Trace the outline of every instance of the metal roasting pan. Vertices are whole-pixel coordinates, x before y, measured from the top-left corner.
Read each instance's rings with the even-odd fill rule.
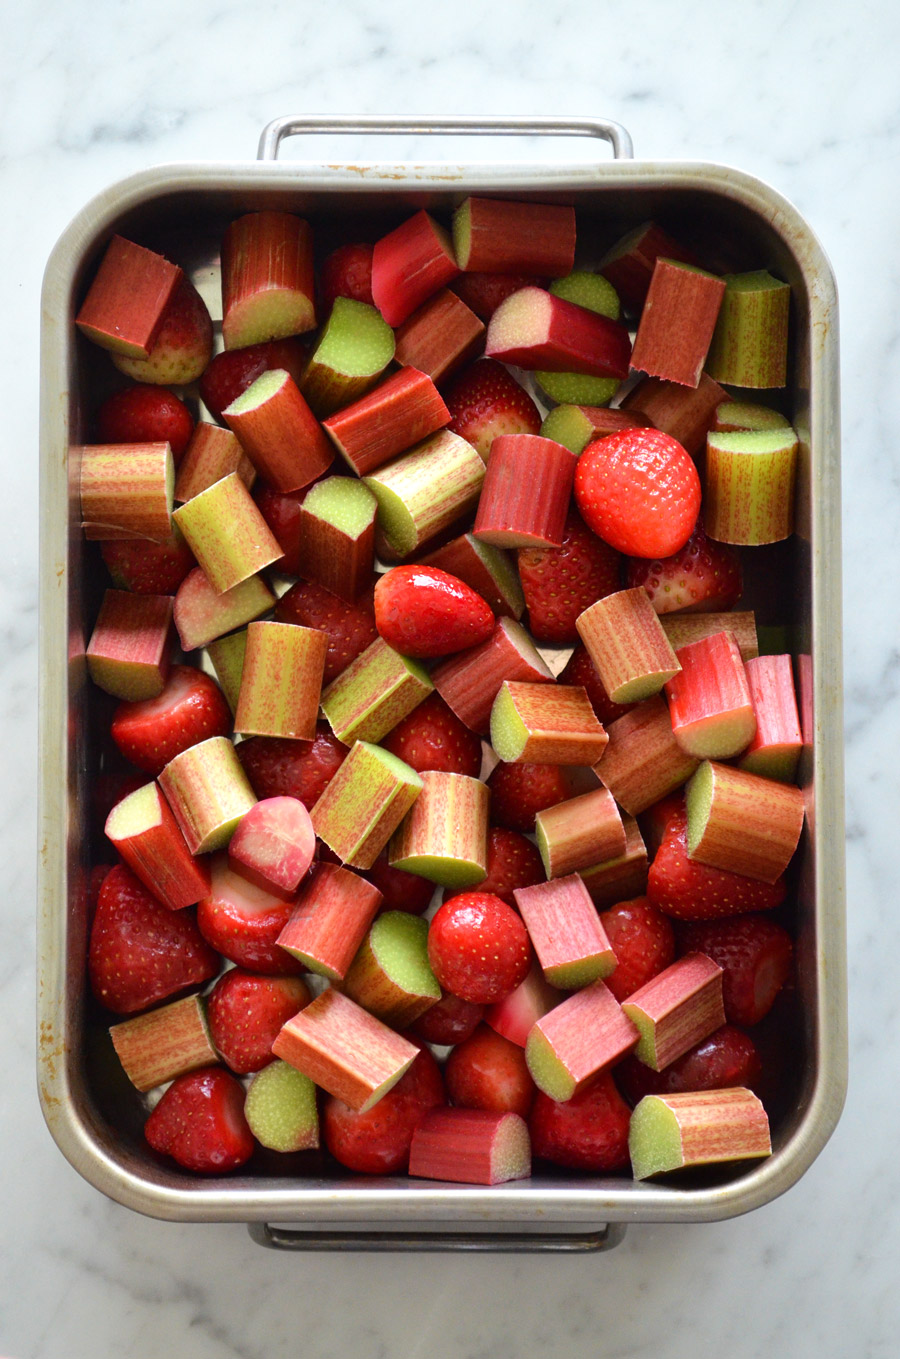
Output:
[[[262,1245],[303,1249],[589,1251],[616,1245],[628,1222],[699,1222],[726,1219],[759,1207],[789,1189],[812,1163],[837,1124],[847,1084],[842,713],[838,338],[836,290],[830,265],[808,225],[790,203],[755,177],[716,164],[632,159],[631,139],[621,126],[600,119],[350,118],[306,116],[276,120],[262,134],[257,162],[166,164],[129,177],[94,198],[66,229],[48,261],[42,296],[40,734],[38,1081],[44,1117],[62,1153],[87,1181],[120,1204],[162,1220],[243,1222]],[[784,406],[802,441],[796,534],[788,543],[755,550],[749,598],[762,624],[784,625],[801,680],[805,748],[801,771],[808,815],[794,872],[791,915],[797,941],[798,981],[761,1040],[780,1050],[791,1071],[787,1095],[773,1112],[772,1158],[654,1183],[547,1173],[490,1189],[338,1172],[311,1153],[278,1166],[258,1156],[246,1174],[212,1180],[179,1172],[151,1154],[140,1136],[146,1108],[117,1068],[104,1020],[86,987],[87,885],[92,863],[110,861],[90,806],[95,782],[110,766],[107,699],[86,682],[85,647],[107,578],[95,546],[81,540],[71,446],[91,438],[92,411],[116,380],[106,355],[76,337],[72,316],[111,233],[132,237],[182,263],[219,317],[217,249],[225,223],[240,212],[275,207],[305,215],[319,234],[343,230],[336,240],[373,239],[422,206],[444,219],[468,193],[576,204],[580,262],[589,266],[628,228],[652,217],[699,248],[713,270],[767,268],[792,285],[790,376]],[[309,133],[578,136],[608,140],[615,158],[578,164],[327,164],[277,159],[283,137]]]

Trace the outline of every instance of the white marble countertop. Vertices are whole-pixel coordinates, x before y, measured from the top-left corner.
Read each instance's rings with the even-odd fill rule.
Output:
[[[0,997],[4,1082],[0,1111],[0,1353],[13,1359],[273,1358],[276,1354],[509,1358],[547,1351],[567,1355],[894,1356],[899,1319],[900,1193],[898,1050],[896,864],[897,793],[900,506],[894,411],[900,386],[898,227],[900,199],[899,13],[880,0],[852,5],[757,0],[732,9],[704,0],[688,8],[651,0],[630,9],[586,1],[429,7],[357,0],[334,9],[280,0],[259,8],[213,0],[134,7],[117,0],[47,0],[40,10],[7,12],[0,52],[4,106],[0,135],[0,255],[6,260],[0,345],[5,418],[0,587],[0,704],[4,734],[1,832],[5,893],[0,925]],[[300,112],[601,114],[627,124],[639,157],[719,160],[758,175],[794,202],[821,238],[839,280],[842,328],[851,1087],[844,1117],[826,1149],[795,1189],[746,1217],[714,1225],[630,1227],[623,1244],[609,1255],[575,1258],[278,1255],[258,1249],[241,1226],[175,1225],[145,1219],[106,1200],[66,1165],[43,1125],[34,1090],[35,773],[38,495],[37,393],[40,280],[46,258],[63,227],[95,192],[127,174],[166,160],[252,159],[261,126],[279,114]],[[359,146],[329,142],[327,157],[359,157]],[[395,158],[424,150],[401,137]]]

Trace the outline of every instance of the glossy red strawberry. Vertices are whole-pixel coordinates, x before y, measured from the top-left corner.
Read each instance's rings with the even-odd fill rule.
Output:
[[[97,418],[99,441],[107,444],[154,442],[169,442],[176,467],[190,440],[194,427],[194,420],[186,405],[172,393],[163,387],[149,384],[135,384],[112,394],[100,407]]]
[[[450,1046],[462,1042],[474,1032],[484,1015],[485,1006],[461,999],[448,991],[442,991],[441,999],[416,1019],[409,1032],[424,1041],[443,1046]]]
[[[321,316],[327,318],[337,297],[345,297],[373,305],[372,288],[372,267],[373,245],[364,243],[355,243],[341,246],[326,256],[322,263],[320,274]]]
[[[432,1054],[424,1048],[398,1082],[368,1111],[359,1113],[334,1096],[327,1097],[323,1107],[322,1131],[325,1144],[332,1155],[344,1166],[359,1173],[390,1174],[407,1169],[412,1135],[419,1121],[429,1109],[447,1104],[441,1071]]]
[[[700,509],[701,489],[696,467],[684,448],[672,437],[654,429],[642,428],[621,431],[590,443],[580,455],[575,471],[574,492],[577,506],[588,527],[623,554],[652,559],[670,556],[680,551],[691,535]]]
[[[527,1067],[524,1050],[482,1022],[471,1036],[454,1047],[445,1064],[444,1075],[448,1095],[452,1104],[468,1108],[487,1109],[499,1112],[514,1112],[527,1119],[537,1089]]]
[[[435,567],[403,565],[392,568],[380,577],[375,588],[375,620],[379,635],[402,655],[417,658],[440,657],[478,645],[489,637],[494,627],[494,615],[482,597],[457,577]]]
[[[609,697],[590,656],[583,644],[578,643],[559,677],[560,684],[584,687],[598,720],[606,726],[632,709],[636,705],[614,703]]]
[[[301,515],[301,507],[309,488],[305,487],[298,491],[281,493],[265,483],[257,480],[253,488],[253,499],[281,548],[283,555],[272,564],[273,568],[287,575],[298,576],[302,573],[304,548]]]
[[[575,619],[592,603],[620,589],[621,554],[588,529],[576,511],[570,510],[566,520],[562,545],[557,548],[521,547],[518,551],[518,569],[528,611],[529,629],[536,643],[570,644],[578,641]]]
[[[490,359],[479,359],[455,378],[447,390],[444,399],[452,417],[449,428],[475,447],[486,462],[493,439],[499,435],[520,433],[537,434],[540,430],[541,416],[536,404],[501,363]]]
[[[279,600],[275,609],[275,621],[297,624],[325,632],[329,639],[326,655],[323,683],[328,684],[374,641],[378,635],[370,593],[363,594],[357,602],[349,604],[319,584],[298,580]]]
[[[531,950],[525,926],[516,912],[497,897],[475,891],[454,898],[440,906],[430,924],[428,938],[428,956],[435,975],[442,987],[463,999],[478,1004],[491,1004],[509,994],[524,980],[530,966]]]
[[[112,540],[101,542],[101,554],[116,588],[143,594],[173,595],[186,577],[197,564],[193,554],[180,532],[176,529],[167,541],[159,543],[148,540]]]
[[[543,765],[526,762],[508,763],[500,762],[486,781],[491,791],[491,819],[502,827],[526,833],[533,832],[537,813],[563,801],[572,795],[569,781],[563,768],[555,765]]]
[[[291,976],[261,976],[232,967],[219,978],[208,997],[207,1012],[213,1044],[224,1061],[237,1075],[259,1071],[273,1060],[272,1044],[285,1023],[310,1001],[311,993],[302,978]]]
[[[210,862],[211,887],[209,896],[199,902],[197,908],[197,924],[203,936],[211,946],[240,968],[265,975],[296,974],[304,970],[301,964],[277,944],[277,939],[290,917],[296,901],[296,895],[280,895],[251,883],[230,869],[225,851],[212,855]]]
[[[337,739],[325,722],[318,722],[314,741],[305,741],[271,737],[253,737],[240,742],[236,747],[238,757],[257,797],[261,799],[278,796],[297,797],[310,811],[349,752]]]
[[[395,868],[388,861],[387,850],[383,850],[370,868],[362,875],[382,893],[382,901],[379,907],[379,913],[398,910],[417,915],[423,914],[427,909],[434,894],[434,884],[418,875]]]
[[[615,970],[605,980],[607,987],[620,1003],[675,960],[675,938],[670,920],[643,896],[618,903],[599,915],[617,959]]]
[[[157,775],[171,759],[191,746],[211,737],[229,735],[232,728],[232,715],[221,689],[210,676],[192,667],[175,665],[162,692],[156,699],[121,702],[116,708],[111,727],[112,738],[122,755],[147,773]]]
[[[625,1096],[634,1105],[647,1094],[664,1094],[744,1086],[753,1089],[758,1085],[762,1069],[760,1057],[753,1040],[744,1032],[728,1023],[717,1029],[700,1043],[658,1073],[630,1055],[615,1068],[616,1081]]]
[[[92,992],[102,1005],[117,1014],[134,1014],[192,987],[200,986],[218,973],[221,960],[200,934],[192,910],[172,911],[161,905],[124,865],[112,868],[101,885],[89,943],[88,964]]]
[[[791,976],[793,961],[793,943],[787,931],[767,916],[753,913],[730,919],[687,924],[678,927],[678,942],[682,951],[698,951],[706,954],[723,969],[723,998],[726,1017],[732,1023],[751,1026],[759,1022],[771,1009],[778,994]]]
[[[214,357],[201,377],[199,386],[201,399],[217,421],[222,421],[222,412],[264,372],[274,369],[285,369],[299,383],[306,355],[305,347],[300,340],[292,337],[224,351]]]
[[[429,770],[461,774],[477,778],[481,770],[482,750],[480,737],[464,725],[454,714],[437,692],[433,692],[405,718],[401,720],[382,741],[381,745],[420,773]]]
[[[741,598],[743,583],[740,559],[733,548],[707,538],[699,523],[682,549],[672,556],[653,560],[629,558],[626,570],[628,588],[644,586],[656,613],[727,611]]]
[[[488,839],[487,876],[478,886],[479,892],[487,892],[497,896],[511,906],[515,907],[514,890],[544,881],[546,876],[540,854],[535,845],[519,832],[503,827],[491,827]],[[447,890],[444,894],[444,901],[461,893]]]
[[[534,1156],[568,1168],[604,1173],[621,1171],[629,1168],[628,1133],[631,1111],[616,1087],[610,1074],[605,1072],[565,1102],[557,1102],[539,1090],[528,1121]]]
[[[163,1095],[146,1122],[144,1132],[147,1142],[156,1151],[169,1156],[185,1169],[202,1174],[223,1174],[238,1169],[248,1161],[256,1145],[244,1115],[245,1090],[236,1077],[221,1067],[207,1067],[177,1078]]]
[[[639,817],[640,828],[649,857],[653,858],[662,842],[667,825],[675,815],[684,812],[685,804],[683,792],[679,790],[669,794],[650,806]]]
[[[546,280],[535,276],[516,274],[500,274],[474,271],[461,274],[450,285],[452,289],[481,320],[488,321],[502,301],[523,288],[532,286],[546,287]]]
[[[137,381],[168,386],[180,386],[194,382],[201,376],[210,361],[213,341],[212,321],[202,297],[187,277],[183,277],[165,311],[160,329],[147,358],[132,358],[119,354],[110,355],[116,367]]]
[[[669,819],[659,848],[649,869],[647,895],[654,904],[667,915],[682,920],[709,920],[776,908],[784,899],[787,890],[783,877],[769,884],[695,862],[688,858],[686,836],[687,817],[683,811]]]

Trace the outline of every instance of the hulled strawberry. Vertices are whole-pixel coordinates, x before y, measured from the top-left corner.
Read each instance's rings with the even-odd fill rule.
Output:
[[[762,1066],[756,1046],[750,1036],[729,1023],[719,1028],[659,1073],[630,1055],[615,1068],[616,1082],[625,1096],[634,1106],[647,1094],[665,1094],[742,1086],[755,1089],[759,1082]]]
[[[244,1114],[244,1088],[235,1076],[220,1067],[207,1067],[177,1078],[163,1095],[146,1122],[144,1132],[146,1140],[154,1150],[169,1156],[185,1169],[204,1174],[228,1173],[241,1167],[252,1155],[255,1144]]]
[[[546,280],[535,276],[519,274],[500,274],[474,271],[461,274],[451,284],[452,289],[481,320],[487,322],[501,303],[514,293],[525,287],[546,287]]]
[[[556,765],[524,762],[512,763],[500,762],[486,781],[491,791],[491,819],[502,827],[526,833],[534,832],[536,814],[565,800],[573,794],[564,768]]]
[[[709,612],[730,610],[742,596],[743,584],[740,560],[735,550],[727,545],[709,540],[699,522],[684,547],[671,557],[652,560],[629,557],[626,569],[628,588],[644,586],[655,611],[659,614],[674,612]]]
[[[323,1106],[323,1138],[330,1153],[345,1167],[359,1173],[390,1174],[407,1169],[412,1133],[428,1109],[445,1105],[446,1099],[441,1070],[431,1053],[424,1048],[397,1083],[370,1109],[362,1113],[353,1110],[341,1099],[328,1095]]]
[[[527,1119],[536,1092],[536,1088],[527,1066],[523,1049],[497,1033],[486,1024],[481,1023],[472,1035],[454,1047],[446,1062],[444,1074],[448,1096],[454,1105],[476,1109],[488,1109],[497,1112],[514,1112]]]
[[[115,393],[105,400],[98,412],[97,419],[99,442],[109,444],[155,442],[169,442],[173,458],[177,466],[190,440],[194,427],[194,420],[186,405],[172,393],[162,387],[149,384],[134,384]]]
[[[115,586],[120,589],[142,594],[174,595],[181,583],[197,565],[194,555],[177,526],[170,537],[163,542],[133,539],[110,540],[101,542],[101,554]]]
[[[478,885],[479,891],[493,894],[511,906],[515,907],[514,890],[544,881],[545,875],[543,864],[537,847],[521,833],[504,827],[492,827],[489,832],[488,844],[487,877]],[[460,892],[445,891],[443,900],[448,900]]]
[[[673,962],[675,957],[675,936],[670,920],[645,897],[640,897],[618,903],[599,915],[616,957],[616,967],[605,980],[607,987],[620,1003]]]
[[[570,510],[566,520],[562,544],[557,548],[519,548],[518,553],[518,570],[525,597],[531,634],[537,643],[570,644],[579,640],[575,622],[579,614],[599,599],[620,589],[621,554],[590,531],[576,511]]]
[[[490,1004],[511,993],[524,979],[530,966],[531,952],[527,931],[521,919],[512,908],[494,895],[469,891],[443,904],[432,919],[428,935],[428,954],[432,969],[442,987],[463,999],[478,1004]]]
[[[487,639],[494,627],[494,614],[481,596],[456,577],[436,567],[405,565],[392,568],[380,577],[375,588],[375,619],[378,632],[389,645],[404,655],[416,658],[439,657],[476,646]]]
[[[321,585],[305,581],[297,581],[279,600],[275,609],[275,618],[278,622],[295,624],[325,632],[329,638],[322,684],[328,684],[335,678],[376,639],[377,632],[370,592],[365,593],[354,603],[347,603]]]
[[[226,700],[216,682],[204,672],[192,667],[176,665],[172,669],[162,693],[155,699],[121,702],[116,708],[111,726],[112,738],[122,755],[147,773],[156,777],[170,760],[191,746],[215,736],[225,736],[231,733],[232,717]]]
[[[326,256],[322,263],[319,281],[322,317],[327,318],[337,297],[347,297],[373,306],[372,287],[372,267],[373,245],[363,243],[353,243],[339,247]]]
[[[411,1026],[409,1032],[425,1042],[443,1046],[451,1046],[462,1042],[474,1032],[483,1017],[485,1010],[483,1005],[464,1000],[443,989],[441,999],[417,1018]]]
[[[164,314],[160,330],[147,358],[132,358],[119,354],[111,355],[117,369],[140,382],[170,386],[186,385],[200,378],[210,361],[213,341],[212,322],[205,304],[197,289],[184,276]]]
[[[386,848],[379,855],[372,866],[362,875],[382,893],[382,901],[379,907],[379,913],[390,911],[404,911],[409,914],[420,915],[426,911],[434,894],[434,884],[418,875],[394,867],[390,864]],[[319,857],[327,857],[323,849]],[[334,856],[335,862],[340,861]]]
[[[118,864],[107,873],[101,885],[89,943],[88,966],[92,992],[102,1005],[117,1014],[135,1014],[158,1002],[205,983],[217,974],[221,960],[200,934],[192,910],[172,911],[161,905],[124,865]]]
[[[310,741],[273,737],[253,737],[240,742],[236,747],[238,757],[257,797],[261,799],[278,796],[290,796],[299,799],[310,811],[347,755],[347,747],[337,740],[326,722],[318,722],[314,739]]]
[[[606,727],[619,717],[632,709],[636,705],[614,703],[609,697],[590,656],[583,644],[578,643],[559,677],[559,682],[564,685],[580,686],[585,689],[598,720]]]
[[[768,1014],[781,990],[791,976],[793,961],[793,943],[787,931],[767,916],[751,913],[731,919],[685,924],[678,928],[678,942],[683,951],[703,952],[723,969],[723,999],[726,1017],[731,1023],[753,1026]]]
[[[288,575],[297,576],[302,574],[304,549],[301,514],[301,507],[309,488],[305,487],[298,491],[280,493],[263,481],[257,480],[253,488],[253,498],[282,550],[283,555],[272,563],[272,568]],[[228,351],[235,354],[242,351]]]
[[[292,337],[224,351],[213,358],[200,379],[199,389],[202,400],[215,419],[222,422],[223,411],[263,373],[275,369],[284,369],[299,383],[306,355],[305,345],[299,339]]]
[[[684,811],[672,815],[666,827],[658,850],[649,869],[647,894],[653,904],[669,916],[686,921],[708,920],[775,908],[784,900],[786,889],[783,877],[771,884],[698,863],[688,858],[686,837],[687,817]]]
[[[640,428],[621,431],[588,444],[578,459],[573,490],[577,506],[588,527],[622,553],[652,559],[670,556],[680,551],[691,535],[700,509],[701,489],[696,467],[680,443],[656,429]]]
[[[208,997],[207,1012],[212,1041],[223,1060],[237,1075],[258,1071],[273,1060],[271,1046],[284,1024],[309,1002],[312,995],[302,978],[291,976],[261,976],[232,967],[219,978]]]
[[[481,770],[482,750],[480,737],[461,722],[435,691],[396,725],[382,741],[381,745],[420,773],[430,769],[477,778]]]
[[[524,433],[538,434],[541,426],[541,416],[536,404],[502,364],[492,359],[479,359],[457,377],[445,393],[445,402],[452,416],[449,428],[475,447],[483,459],[487,461],[493,439],[499,435]]]
[[[197,924],[206,941],[227,959],[243,969],[266,975],[295,974],[303,970],[302,965],[276,943],[291,915],[296,901],[296,895],[283,896],[257,886],[233,871],[228,864],[227,854],[223,851],[211,857],[211,893],[197,904]]]
[[[610,1173],[625,1170],[629,1167],[628,1134],[631,1112],[608,1071],[564,1102],[554,1100],[540,1090],[536,1095],[529,1119],[533,1155],[561,1166],[593,1172]]]

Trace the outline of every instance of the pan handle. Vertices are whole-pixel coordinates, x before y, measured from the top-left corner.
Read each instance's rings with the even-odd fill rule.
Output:
[[[510,1233],[443,1232],[307,1231],[276,1226],[265,1222],[248,1223],[249,1236],[258,1244],[271,1249],[305,1251],[410,1252],[534,1253],[550,1252],[559,1254],[580,1255],[613,1249],[623,1240],[626,1228],[624,1223],[608,1223],[593,1231],[581,1233],[550,1233],[546,1234]]]
[[[449,134],[453,135],[578,136],[600,138],[610,142],[615,159],[631,159],[633,155],[632,139],[628,131],[617,122],[598,118],[538,116],[455,116],[451,117],[366,115],[362,116],[310,114],[277,118],[264,127],[258,147],[258,160],[276,160],[281,139],[288,136],[310,134],[411,134],[420,135]]]

